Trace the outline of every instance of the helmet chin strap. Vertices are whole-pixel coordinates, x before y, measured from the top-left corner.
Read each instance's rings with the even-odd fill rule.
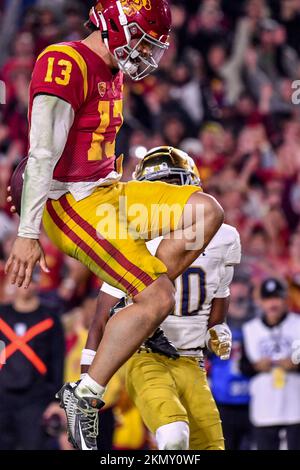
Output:
[[[121,25],[122,26],[126,26],[128,23],[127,18],[125,14],[121,4],[119,0],[117,0],[116,3],[117,9],[118,7],[119,15],[119,21]]]
[[[99,28],[100,28],[100,24],[98,16],[96,12],[95,7],[93,7],[92,10],[92,15],[93,15],[96,22],[96,26]]]
[[[106,21],[102,12],[98,11],[97,12],[94,6],[92,9],[92,15],[93,15],[96,22],[97,28],[99,28],[101,31],[101,35],[104,43],[107,48],[109,49],[108,36],[108,30]]]
[[[127,16],[125,14],[122,6],[120,1],[118,0],[116,2],[116,3],[119,13],[119,20],[120,24],[123,28],[124,32],[127,42],[127,44],[130,42],[131,36],[127,26],[128,24]]]
[[[92,13],[95,19],[97,26],[101,31],[102,37],[105,45],[110,51],[109,47],[109,43],[107,23],[104,16],[101,11],[96,11],[95,7],[92,8]],[[119,19],[120,24],[123,28],[127,43],[129,43],[131,38],[130,33],[127,26],[128,25],[128,21],[120,1],[116,0],[116,5],[118,9],[119,15],[118,19]]]

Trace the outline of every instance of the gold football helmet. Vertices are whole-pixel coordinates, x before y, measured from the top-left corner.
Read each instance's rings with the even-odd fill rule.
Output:
[[[161,180],[174,182],[179,185],[190,185],[201,186],[200,176],[196,166],[192,158],[186,153],[176,148],[169,146],[162,146],[149,150],[147,153],[137,166],[133,174],[133,178],[139,181],[147,180],[148,181],[154,181]]]

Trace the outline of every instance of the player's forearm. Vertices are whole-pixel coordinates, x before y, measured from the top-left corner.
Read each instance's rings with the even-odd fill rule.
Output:
[[[97,306],[96,311],[92,324],[90,328],[86,346],[86,348],[91,349],[96,351],[101,341],[106,324],[109,319],[111,309],[118,303],[119,299],[112,296],[104,292],[100,291],[97,302]]]
[[[221,324],[226,321],[226,319],[228,312],[230,300],[230,285],[232,281],[234,273],[234,267],[230,265],[223,266],[222,273],[219,286],[212,303],[210,315],[208,323],[208,329],[218,324]]]
[[[97,351],[98,347],[100,343],[104,333],[105,327],[109,319],[111,309],[115,306],[119,299],[112,296],[104,292],[100,291],[97,302],[97,306],[95,314],[91,325],[89,329],[89,332],[85,348],[85,350],[92,351]],[[81,373],[87,372],[90,364],[90,360],[81,360]]]
[[[39,238],[42,215],[44,206],[46,202],[50,188],[53,169],[53,166],[50,152],[45,149],[38,149],[37,152],[30,152],[26,170],[24,176],[24,183],[22,197],[20,223],[18,232],[18,236],[37,239]]]
[[[208,324],[208,328],[210,328],[218,324],[223,324],[226,320],[227,315],[230,301],[230,296],[229,296],[225,298],[217,298],[213,299],[212,304],[211,311]]]
[[[74,119],[74,112],[70,104],[54,96],[42,95],[38,95],[34,100],[32,110],[30,136],[30,144],[29,157],[24,177],[24,183],[22,195],[21,214],[18,236],[28,238],[39,238],[42,215],[49,194],[54,168],[62,154],[67,141],[68,135]]]
[[[87,341],[86,346],[87,349],[95,350],[96,351],[101,341],[106,324],[110,316],[111,310],[118,304],[121,299],[125,297],[125,293],[114,287],[113,287],[106,283],[103,283],[97,299],[97,305],[96,310],[91,327],[90,327]]]

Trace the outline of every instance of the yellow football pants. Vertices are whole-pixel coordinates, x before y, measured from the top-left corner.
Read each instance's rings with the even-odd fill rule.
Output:
[[[153,353],[142,352],[133,355],[126,365],[126,384],[129,395],[139,410],[146,426],[153,434],[161,426],[178,421],[183,421],[189,423],[190,433],[190,450],[224,450],[224,441],[219,413],[207,382],[206,371],[200,368],[197,359],[184,357],[175,360]]]
[[[96,188],[92,194],[77,202],[69,192],[57,200],[48,200],[44,211],[43,222],[47,234],[54,244],[65,253],[81,262],[105,282],[122,290],[129,295],[134,296],[141,292],[162,274],[167,272],[167,268],[162,261],[151,255],[146,246],[146,240],[176,230],[186,203],[193,193],[201,191],[199,187],[191,186],[177,186],[159,182],[147,182],[131,181],[127,183],[117,183],[113,185]]]

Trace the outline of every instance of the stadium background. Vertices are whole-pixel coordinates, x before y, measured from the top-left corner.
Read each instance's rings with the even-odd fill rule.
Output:
[[[181,148],[194,157],[201,174],[204,188],[219,199],[225,210],[226,222],[237,227],[240,233],[243,247],[242,263],[237,270],[235,283],[247,285],[243,299],[233,293],[233,302],[242,302],[246,318],[257,313],[256,301],[258,286],[266,277],[276,275],[288,282],[290,310],[300,313],[300,106],[292,103],[293,81],[300,78],[300,0],[201,0],[172,1],[173,25],[170,48],[163,59],[159,72],[139,83],[127,82],[125,96],[125,122],[118,139],[117,152],[125,154],[124,180],[128,180],[144,148],[167,144]],[[27,92],[35,57],[47,45],[55,42],[81,39],[87,34],[83,26],[91,1],[48,0],[0,0],[0,77],[6,85],[6,104],[0,106],[0,304],[12,302],[17,294],[4,277],[4,263],[16,231],[17,217],[11,215],[6,200],[6,188],[13,170],[27,150]],[[79,263],[67,259],[52,246],[43,234],[42,239],[51,273],[41,275],[38,281],[38,293],[47,305],[59,313],[64,327],[66,344],[65,375],[66,379],[78,379],[80,354],[94,307],[99,283]],[[141,448],[154,445],[142,426],[138,414],[127,399],[120,373],[112,386],[109,403],[113,408],[116,426],[114,446],[118,448]],[[65,436],[61,433],[58,444],[53,440],[51,445],[67,448]]]

